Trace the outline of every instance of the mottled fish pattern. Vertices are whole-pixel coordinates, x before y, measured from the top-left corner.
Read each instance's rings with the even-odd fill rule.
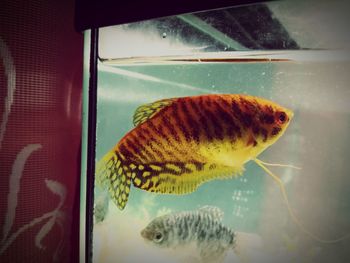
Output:
[[[280,137],[287,127],[293,115],[291,111],[271,101],[262,98],[245,95],[219,94],[212,95],[197,96],[166,99],[140,106],[135,112],[133,122],[136,127],[127,133],[98,163],[96,175],[97,183],[108,188],[112,198],[120,209],[124,208],[129,197],[131,183],[136,187],[146,191],[167,194],[186,194],[195,191],[200,184],[216,178],[230,178],[242,174],[246,162],[253,159]]]
[[[235,232],[231,229],[222,224],[223,212],[218,208],[209,206],[205,206],[195,211],[173,213],[158,217],[154,219],[141,231],[141,235],[146,241],[150,242],[156,246],[162,248],[180,248],[180,250],[193,244],[200,257],[200,262],[221,262],[229,249],[235,249]]]

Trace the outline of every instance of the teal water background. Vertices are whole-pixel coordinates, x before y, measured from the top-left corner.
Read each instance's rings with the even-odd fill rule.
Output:
[[[96,154],[97,161],[116,144],[129,131],[133,128],[132,119],[135,109],[141,105],[165,98],[178,97],[212,93],[236,93],[254,95],[269,99],[294,111],[294,117],[284,135],[258,157],[265,162],[297,165],[300,170],[283,167],[269,167],[284,183],[291,207],[306,229],[324,239],[335,239],[350,233],[350,175],[349,171],[350,141],[350,69],[348,0],[332,1],[297,0],[293,1],[273,1],[266,4],[272,13],[272,19],[278,21],[298,45],[300,50],[248,50],[235,44],[232,53],[226,48],[239,39],[229,39],[223,34],[218,33],[210,20],[198,21],[195,15],[179,16],[180,20],[199,29],[207,35],[225,45],[215,49],[198,34],[186,34],[186,28],[177,24],[151,21],[100,29],[99,56],[107,60],[99,63],[98,82],[98,108]],[[189,254],[189,263],[196,250],[177,249],[175,254],[146,244],[140,235],[140,231],[155,217],[166,213],[190,210],[195,210],[204,205],[216,206],[224,212],[224,224],[238,232],[252,234],[244,240],[236,240],[249,262],[274,262],[307,263],[350,262],[350,238],[331,244],[319,242],[305,234],[291,219],[277,184],[253,162],[248,162],[242,177],[225,180],[213,180],[202,185],[193,193],[186,195],[161,195],[151,193],[132,187],[126,208],[122,211],[106,198],[105,189],[95,188],[95,212],[103,221],[95,223],[93,231],[93,262],[153,262],[179,263],[175,256]],[[267,59],[260,62],[199,62],[203,58],[229,59],[246,57]],[[84,228],[85,167],[83,158],[81,215],[81,245],[85,241]],[[258,44],[281,32],[270,28],[268,33],[256,31]],[[171,62],[160,56],[168,56],[181,60],[186,55],[198,58],[192,62]],[[233,253],[227,256],[224,263],[240,262]],[[283,62],[271,61],[272,57],[291,59]],[[88,68],[84,67],[85,81],[88,75]],[[88,66],[88,52],[84,63]],[[221,18],[226,18],[224,9]],[[85,96],[85,110],[87,105]]]
[[[120,100],[116,104],[110,96],[111,101],[100,99],[98,109],[98,139],[97,158],[101,157],[133,127],[132,119],[135,109],[143,104],[165,98],[179,97],[211,93],[242,93],[270,97],[271,91],[271,76],[274,70],[274,64],[266,65],[262,63],[254,65],[240,65],[236,64],[228,65],[223,64],[213,65],[182,65],[135,66],[122,69],[165,80],[167,83],[156,83],[101,71],[99,75],[99,85],[115,92],[114,97],[120,96]],[[229,216],[224,219],[233,226],[248,231],[256,231],[264,190],[263,184],[267,176],[262,176],[261,170],[255,164],[249,163],[243,177],[232,180],[217,180],[201,185],[195,193],[186,195],[159,195],[132,188],[127,206],[137,206],[142,195],[154,195],[157,205],[152,208],[154,213],[158,208],[166,207],[176,211],[181,210],[195,210],[198,206],[209,205],[219,206],[227,215],[232,215],[235,220],[229,220]],[[233,195],[236,191],[238,200],[233,201]],[[181,83],[189,87],[176,86]],[[238,208],[241,213],[234,214]],[[258,76],[252,79],[251,75]],[[237,191],[241,191],[240,197]],[[123,101],[125,97],[129,98]]]
[[[349,190],[350,182],[347,162],[349,153],[350,110],[348,104],[350,100],[349,85],[349,61],[343,61],[310,61],[243,63],[196,63],[148,65],[113,66],[100,64],[98,83],[98,112],[96,156],[98,160],[118,142],[133,127],[132,118],[137,107],[160,99],[212,93],[246,94],[263,97],[293,110],[295,115],[285,134],[273,145],[258,157],[267,162],[297,165],[302,170],[270,167],[284,181],[292,207],[307,228],[323,237],[337,237],[350,231],[350,219]],[[137,238],[139,229],[135,226],[135,232],[120,219],[129,213],[140,219],[140,224],[144,226],[157,215],[171,211],[195,210],[201,206],[208,205],[219,207],[224,213],[224,224],[235,230],[259,235],[262,239],[266,250],[272,250],[278,254],[282,248],[294,260],[310,257],[311,262],[327,262],[326,260],[337,258],[348,258],[349,254],[344,248],[348,240],[341,242],[341,246],[319,244],[302,233],[290,218],[277,185],[268,175],[253,162],[249,162],[242,177],[226,180],[213,180],[202,185],[193,193],[186,195],[161,195],[151,193],[132,187],[125,211],[121,211],[110,201],[109,211],[104,222],[98,223],[109,225],[102,233],[100,225],[94,229],[95,255],[101,255],[103,249],[110,252],[110,262],[122,251],[120,246],[111,247],[112,237],[105,238],[107,231],[114,231],[114,239],[129,237]],[[96,199],[102,190],[96,189]],[[120,229],[112,228],[110,224],[116,224]]]

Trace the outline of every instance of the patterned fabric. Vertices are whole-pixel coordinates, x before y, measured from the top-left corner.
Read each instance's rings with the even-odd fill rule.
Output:
[[[5,0],[1,2],[0,15],[0,223],[0,262],[78,262],[79,185],[80,163],[81,111],[83,37],[74,31],[73,22],[74,1],[41,1]]]

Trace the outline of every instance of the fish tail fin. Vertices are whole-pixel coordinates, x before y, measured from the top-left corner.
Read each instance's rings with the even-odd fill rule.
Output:
[[[262,251],[263,247],[262,242],[262,240],[260,236],[256,234],[240,232],[235,232],[235,244],[233,248],[234,253],[238,257],[240,262],[243,263],[258,262],[255,260],[256,254],[258,254]]]
[[[96,170],[96,181],[97,185],[108,188],[110,196],[119,209],[123,210],[126,205],[128,198],[130,190],[131,181],[130,174],[127,167],[123,165],[123,162],[117,151],[111,150],[97,163]]]
[[[97,186],[103,187],[109,184],[109,177],[110,173],[109,172],[109,168],[111,168],[112,164],[114,161],[114,153],[111,151],[106,154],[96,163],[95,172],[95,182]]]
[[[254,159],[257,165],[261,167],[266,173],[272,177],[274,181],[278,184],[289,213],[292,219],[297,226],[306,234],[310,237],[319,242],[324,243],[336,243],[343,240],[350,238],[350,233],[335,239],[324,239],[306,229],[306,228],[296,215],[294,211],[291,207],[289,201],[284,185],[282,181],[279,177],[274,174],[265,166],[266,164],[258,159]]]

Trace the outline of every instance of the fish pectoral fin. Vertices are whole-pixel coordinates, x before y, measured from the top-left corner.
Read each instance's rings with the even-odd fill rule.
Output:
[[[133,122],[135,127],[140,124],[144,122],[152,117],[158,112],[166,106],[167,106],[172,103],[173,99],[165,99],[143,105],[137,108],[133,116]]]

